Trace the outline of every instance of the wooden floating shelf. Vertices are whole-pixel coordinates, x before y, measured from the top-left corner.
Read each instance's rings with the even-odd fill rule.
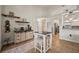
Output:
[[[7,17],[17,18],[20,19],[20,17],[16,16],[7,15],[5,14],[1,14],[2,16]]]
[[[14,22],[21,23],[30,23],[28,22],[20,21],[16,21]]]

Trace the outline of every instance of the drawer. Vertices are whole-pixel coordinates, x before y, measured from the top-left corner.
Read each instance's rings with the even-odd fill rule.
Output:
[[[30,34],[30,38],[33,38],[33,34]]]

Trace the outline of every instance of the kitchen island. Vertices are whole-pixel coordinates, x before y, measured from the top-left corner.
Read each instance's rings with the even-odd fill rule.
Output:
[[[52,42],[52,32],[42,32],[44,33],[35,32],[34,35],[34,46],[35,50],[37,50],[41,52],[41,53],[45,53],[46,52],[51,48]]]

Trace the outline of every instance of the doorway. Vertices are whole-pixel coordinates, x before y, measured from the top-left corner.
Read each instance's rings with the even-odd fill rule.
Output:
[[[59,25],[56,23],[54,23],[54,33],[55,35],[59,33]]]

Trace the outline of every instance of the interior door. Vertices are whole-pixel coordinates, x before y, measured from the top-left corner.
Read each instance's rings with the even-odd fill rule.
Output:
[[[55,34],[59,33],[59,27],[57,23],[54,23],[54,34],[57,35]]]

